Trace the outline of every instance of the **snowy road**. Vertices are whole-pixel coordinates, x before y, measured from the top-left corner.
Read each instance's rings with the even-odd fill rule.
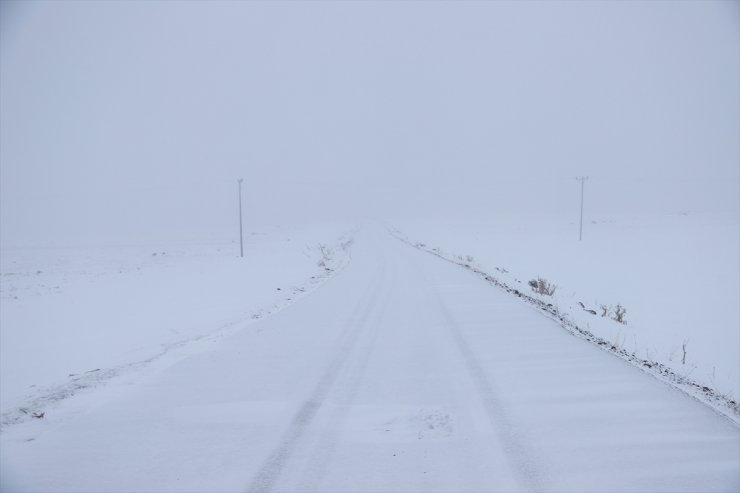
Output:
[[[328,283],[293,306],[168,367],[126,384],[113,382],[93,396],[74,398],[46,418],[3,431],[4,472],[18,489],[45,491],[368,491],[738,491],[740,487],[740,432],[737,427],[705,406],[567,332],[529,306],[487,284],[471,273],[409,247],[379,229],[358,234],[349,266]]]

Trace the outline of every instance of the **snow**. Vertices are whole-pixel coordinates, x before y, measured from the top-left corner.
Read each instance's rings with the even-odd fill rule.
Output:
[[[337,491],[740,492],[740,2],[503,2],[0,1],[0,492]],[[535,294],[527,284],[538,277],[557,286],[552,294]],[[578,209],[585,201],[584,239],[578,242]],[[240,228],[247,227],[245,257],[238,257]],[[626,320],[614,320],[617,306],[626,308]],[[360,221],[387,221],[358,228]]]
[[[0,395],[4,423],[18,418],[18,406],[37,407],[41,402],[65,396],[79,387],[94,385],[125,370],[206,336],[214,336],[238,329],[253,320],[281,308],[318,284],[327,272],[319,263],[322,259],[320,244],[335,248],[331,268],[342,266],[344,252],[338,244],[344,226],[328,224],[301,228],[273,228],[246,234],[244,258],[239,258],[239,243],[90,247],[86,248],[6,249],[2,251],[0,273]]]
[[[677,214],[586,216],[583,241],[578,241],[578,218],[553,214],[529,215],[448,220],[397,220],[396,225],[411,241],[422,243],[453,259],[470,263],[531,295],[528,280],[541,277],[558,286],[553,297],[541,297],[580,326],[640,358],[661,363],[674,371],[733,399],[740,397],[740,235],[738,212],[688,212]],[[626,308],[626,325],[601,317],[600,304],[613,308],[619,303]],[[585,311],[578,303],[597,312],[595,316]],[[685,365],[682,361],[684,341],[687,349]]]
[[[736,491],[740,486],[740,430],[737,425],[698,401],[558,327],[557,323],[469,271],[402,243],[381,229],[365,228],[356,235],[347,264],[300,301],[219,338],[193,342],[185,355],[157,358],[140,371],[127,373],[48,408],[46,417],[8,425],[0,436],[3,489],[18,491],[508,491]]]

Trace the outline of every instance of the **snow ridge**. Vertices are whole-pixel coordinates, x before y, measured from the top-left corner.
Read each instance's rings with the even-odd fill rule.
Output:
[[[144,359],[108,368],[96,368],[80,374],[68,374],[69,381],[59,385],[39,388],[20,406],[3,411],[0,415],[0,433],[8,426],[20,423],[33,418],[39,419],[43,418],[49,407],[60,401],[71,397],[83,391],[90,390],[104,385],[114,378],[144,370],[153,363],[163,361],[166,357],[171,359],[170,363],[174,363],[195,352],[207,342],[214,342],[245,329],[255,321],[283,310],[309,294],[339,273],[348,265],[351,259],[350,251],[354,241],[356,229],[341,235],[333,249],[322,244],[317,249],[320,254],[320,258],[317,263],[318,271],[301,285],[293,286],[291,297],[267,307],[255,311],[247,318],[225,324],[208,333],[191,337],[172,343],[162,345],[162,349],[152,356]]]
[[[640,358],[614,343],[597,336],[590,331],[576,324],[567,313],[561,312],[557,306],[520,291],[499,278],[476,267],[462,257],[446,253],[437,248],[430,248],[426,244],[412,241],[396,228],[388,227],[389,233],[400,241],[416,249],[433,255],[441,259],[459,266],[481,277],[491,284],[502,289],[527,303],[574,335],[590,342],[603,350],[624,360],[641,370],[702,402],[740,427],[740,403],[715,389],[706,385],[701,385],[687,376],[681,375],[659,362],[649,359]]]

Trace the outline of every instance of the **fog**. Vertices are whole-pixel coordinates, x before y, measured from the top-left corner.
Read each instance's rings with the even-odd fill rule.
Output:
[[[243,178],[246,229],[272,224],[438,215],[480,216],[532,212],[578,214],[579,176],[587,174],[587,214],[737,210],[740,193],[740,10],[737,2],[163,2],[2,2],[0,17],[0,236],[3,245],[29,245],[227,239],[234,236],[237,217],[237,178]]]

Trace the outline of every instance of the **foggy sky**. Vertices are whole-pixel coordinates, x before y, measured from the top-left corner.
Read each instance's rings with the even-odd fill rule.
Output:
[[[341,218],[390,217],[399,214],[504,214],[519,210],[575,213],[578,205],[578,175],[588,175],[588,214],[644,211],[737,210],[740,193],[740,10],[737,2],[271,2],[3,2],[0,11],[0,240],[6,245],[89,242],[111,239],[133,242],[145,239],[225,239],[234,234],[237,177],[245,178],[245,226]]]

